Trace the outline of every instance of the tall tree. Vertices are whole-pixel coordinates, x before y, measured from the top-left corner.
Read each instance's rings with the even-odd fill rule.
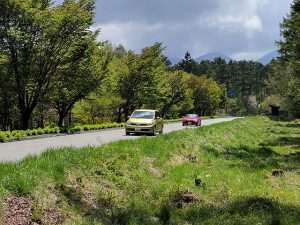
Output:
[[[0,129],[4,130],[13,129],[18,129],[18,127],[14,127],[13,121],[18,120],[18,118],[16,114],[16,95],[14,91],[13,90],[13,79],[10,75],[10,72],[8,71],[7,62],[8,64],[7,58],[3,55],[0,54]]]
[[[49,93],[49,98],[53,107],[57,110],[59,117],[57,125],[62,127],[65,118],[73,107],[76,102],[87,96],[98,88],[103,80],[107,72],[108,63],[110,63],[112,52],[108,47],[107,51],[105,46],[102,51],[103,45],[97,44],[96,41],[97,34],[90,33],[92,34],[90,36],[77,41],[77,45],[70,51],[68,56],[66,59],[65,64],[59,67],[57,79],[55,82],[55,86]]]
[[[17,0],[0,1],[0,50],[5,54],[8,59],[8,68],[14,78],[14,89],[17,94],[18,104],[21,117],[21,129],[27,129],[33,111],[41,99],[49,90],[53,84],[53,80],[54,76],[58,75],[58,70],[60,66],[65,61],[69,51],[77,44],[77,40],[83,39],[89,34],[88,29],[92,25],[94,17],[94,0],[66,0],[60,5],[55,6],[48,0],[25,0],[21,1]]]
[[[186,52],[186,53],[183,59],[176,65],[175,66],[176,69],[182,70],[188,73],[197,74],[197,63],[191,56],[189,52]]]
[[[193,92],[194,107],[194,111],[198,113],[200,115],[213,115],[218,107],[219,107],[221,102],[222,102],[222,89],[215,80],[206,76],[202,76],[198,77],[194,76],[190,79],[189,85]]]
[[[186,99],[187,95],[187,87],[188,89],[187,80],[187,75],[182,71],[176,71],[174,72],[167,72],[164,78],[160,83],[159,87],[160,93],[161,98],[160,96],[161,111],[162,117],[163,117],[168,113],[172,106],[177,105],[181,103]]]
[[[289,15],[285,18],[281,24],[281,35],[284,39],[278,42],[280,47],[281,59],[285,62],[286,68],[291,68],[291,74],[290,78],[288,82],[288,88],[285,96],[288,102],[290,113],[296,117],[300,117],[300,56],[300,0],[294,0],[291,6],[291,11]]]
[[[142,49],[142,53],[138,55],[131,51],[129,51],[126,60],[128,70],[123,71],[118,82],[118,92],[121,97],[125,100],[123,106],[125,117],[129,115],[130,111],[142,106],[149,107],[154,107],[157,103],[157,93],[158,95],[157,85],[159,81],[157,78],[161,77],[165,69],[164,58],[162,54],[163,49],[161,43],[155,43],[154,45],[146,48]]]

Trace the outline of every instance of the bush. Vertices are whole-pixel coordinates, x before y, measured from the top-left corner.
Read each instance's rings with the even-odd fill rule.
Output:
[[[114,122],[112,123],[95,124],[89,125],[77,125],[73,127],[48,127],[29,130],[21,130],[5,131],[0,131],[1,136],[0,137],[0,142],[11,141],[9,140],[19,139],[23,137],[29,136],[33,136],[45,134],[49,134],[68,133],[79,133],[83,131],[95,130],[106,129],[104,128],[122,127],[126,124],[122,123],[118,123]]]
[[[0,142],[5,142],[7,140],[7,136],[5,132],[1,131],[0,132]]]
[[[42,128],[38,128],[37,131],[38,135],[41,135],[45,133],[45,132]]]
[[[55,128],[51,128],[53,129],[53,133],[57,133],[56,134],[60,133],[60,128],[58,127],[53,127]]]
[[[5,133],[7,138],[7,141],[9,141],[13,139],[13,136],[11,132],[10,131],[6,131]]]
[[[69,133],[79,133],[83,131],[83,127],[78,125],[78,126],[73,127],[69,129]]]

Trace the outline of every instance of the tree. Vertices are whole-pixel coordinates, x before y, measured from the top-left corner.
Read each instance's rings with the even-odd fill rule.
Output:
[[[176,105],[180,105],[187,97],[187,87],[188,89],[187,80],[187,74],[183,74],[185,73],[181,71],[176,71],[174,72],[167,72],[159,86],[160,94],[161,113],[163,118],[167,113],[168,113],[172,106]]]
[[[154,45],[146,48],[142,49],[142,53],[138,55],[131,51],[129,51],[126,58],[126,62],[128,70],[123,71],[118,82],[118,87],[117,89],[119,94],[124,100],[123,106],[125,117],[129,116],[129,112],[134,110],[134,109],[142,106],[147,107],[156,107],[158,98],[157,97],[158,92],[157,87],[159,80],[165,69],[165,66],[162,53],[163,49],[161,43],[155,43]]]
[[[77,45],[70,51],[68,56],[64,64],[58,68],[58,74],[55,87],[49,92],[49,98],[52,103],[53,108],[57,110],[59,117],[57,125],[62,127],[64,119],[73,107],[76,102],[87,96],[98,88],[107,72],[108,63],[111,61],[111,53],[109,53],[110,49],[105,50],[101,45],[96,43],[96,36],[98,35],[93,33],[78,41]]]
[[[197,74],[197,63],[193,58],[192,59],[190,54],[189,52],[185,52],[187,53],[185,54],[184,59],[183,59],[176,65],[175,66],[176,69],[181,70],[182,70],[188,73]]]
[[[94,17],[94,0],[65,0],[63,4],[54,6],[49,0],[25,0],[21,1],[17,0],[0,1],[0,49],[8,59],[8,69],[13,77],[13,84],[14,90],[17,94],[18,106],[20,113],[22,129],[27,129],[32,112],[40,101],[54,84],[53,79],[58,73],[59,67],[64,64],[70,50],[76,45],[78,40],[83,39],[91,33],[87,30],[92,25]]]
[[[7,58],[3,55],[0,54],[0,129],[5,130],[11,129],[15,128],[13,122],[13,121],[18,119],[16,113],[16,105],[17,97],[13,91],[13,80],[9,73],[7,69]]]
[[[189,85],[193,92],[194,106],[194,111],[198,113],[200,115],[213,115],[219,106],[221,102],[222,92],[222,90],[218,83],[211,78],[206,77],[208,76],[203,76],[197,77],[193,76],[189,81]]]
[[[284,19],[280,26],[281,30],[281,35],[283,38],[283,40],[279,41],[278,44],[280,48],[280,52],[281,54],[280,59],[284,62],[287,69],[291,71],[290,76],[288,83],[288,87],[285,93],[285,97],[288,104],[289,111],[293,116],[300,117],[300,56],[300,0],[294,0],[291,6],[291,10],[290,14]]]
[[[226,59],[220,58],[222,57],[218,57],[214,59],[213,64],[215,68],[215,72],[216,72],[214,79],[219,83],[222,84],[226,84],[228,87],[228,81],[229,81],[228,77],[227,64],[225,60]]]

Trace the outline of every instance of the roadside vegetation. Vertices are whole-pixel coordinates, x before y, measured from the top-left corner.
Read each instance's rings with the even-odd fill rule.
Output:
[[[70,134],[79,133],[85,131],[99,130],[108,128],[112,128],[123,127],[125,123],[101,123],[103,124],[82,125],[78,125],[70,127],[48,127],[35,129],[29,130],[31,129],[24,130],[2,131],[0,131],[0,143],[3,142],[9,141],[26,139],[32,137],[36,137],[37,139],[40,135],[49,134]]]
[[[300,216],[300,156],[299,147],[300,129],[298,124],[293,121],[284,122],[272,120],[266,117],[250,117],[196,129],[188,129],[158,136],[154,138],[144,137],[131,141],[121,141],[95,148],[89,147],[78,150],[67,148],[44,153],[40,156],[29,157],[18,163],[0,163],[0,190],[3,222],[7,224],[23,219],[46,224],[52,222],[64,224],[221,224],[260,224],[298,224]]]
[[[35,129],[51,126],[70,127],[79,124],[94,124],[115,122],[122,123],[132,111],[138,108],[150,108],[159,110],[166,119],[178,118],[187,113],[196,113],[204,117],[218,114],[241,115],[253,115],[267,112],[270,104],[280,105],[292,116],[296,115],[295,109],[291,109],[297,99],[296,88],[291,88],[291,81],[297,81],[294,69],[297,60],[291,60],[291,47],[296,46],[292,41],[299,36],[289,37],[291,25],[294,18],[293,13],[282,25],[283,37],[287,40],[280,42],[282,59],[266,65],[251,61],[226,61],[220,57],[210,61],[196,62],[188,52],[179,63],[173,66],[164,54],[164,44],[159,42],[145,47],[138,53],[119,45],[115,46],[108,41],[99,42],[99,30],[93,31],[95,0],[54,1],[9,0],[0,2],[0,129],[4,131]],[[289,96],[284,95],[285,91],[290,89]]]
[[[114,122],[112,123],[90,124],[80,125],[76,125],[69,127],[57,127],[59,126],[51,127],[47,127],[35,129],[20,130],[6,131],[0,131],[0,143],[3,142],[7,142],[27,139],[38,138],[42,137],[46,135],[59,134],[69,134],[80,133],[86,131],[95,131],[109,128],[113,128],[124,127],[125,123],[118,123]],[[177,118],[175,119],[168,119],[164,120],[164,123],[178,122],[181,121],[181,118]],[[205,116],[207,117],[202,117],[202,119],[213,118],[219,118],[219,116]]]

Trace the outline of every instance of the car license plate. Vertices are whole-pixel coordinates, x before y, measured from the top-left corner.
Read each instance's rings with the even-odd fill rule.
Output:
[[[189,125],[193,124],[191,123],[193,122],[188,122]]]
[[[135,128],[135,131],[141,131],[141,128]]]

